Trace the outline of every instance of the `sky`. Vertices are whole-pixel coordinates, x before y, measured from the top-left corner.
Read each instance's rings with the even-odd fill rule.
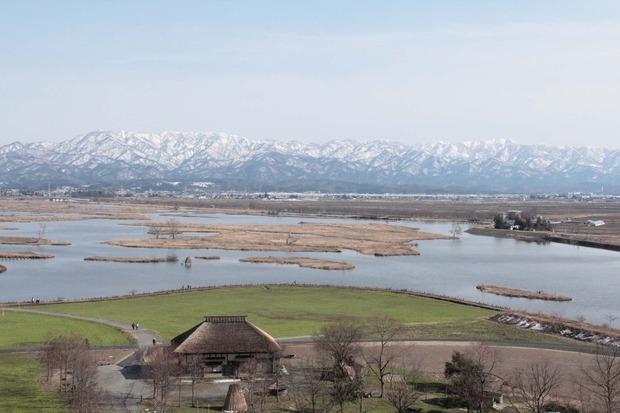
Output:
[[[222,132],[254,139],[313,142],[387,139],[411,145],[440,141],[453,142],[507,138],[519,143],[620,148],[620,1],[529,0],[479,1],[254,0],[148,1],[85,0],[69,1],[0,0],[0,146],[13,142],[64,141],[97,129],[153,133],[169,130],[188,132]]]

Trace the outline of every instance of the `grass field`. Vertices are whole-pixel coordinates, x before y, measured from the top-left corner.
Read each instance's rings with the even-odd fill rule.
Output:
[[[44,389],[38,385],[38,380],[42,367],[38,360],[31,354],[0,354],[0,389],[0,412],[23,413],[39,412],[52,413],[58,413],[65,412],[64,406],[57,394],[50,389],[49,391]]]
[[[126,345],[132,342],[128,336],[116,329],[95,323],[34,314],[18,313],[6,311],[0,317],[0,349],[26,348],[36,346],[59,334],[67,334],[76,333],[81,337],[88,338],[90,344],[95,346],[106,345]]]
[[[129,323],[136,321],[142,326],[156,331],[165,341],[202,321],[205,315],[247,315],[249,320],[275,337],[313,335],[324,325],[339,318],[346,317],[364,321],[376,316],[389,316],[403,323],[441,323],[475,319],[492,315],[495,311],[428,298],[393,292],[345,288],[332,288],[291,286],[245,287],[218,288],[202,291],[181,292],[162,295],[96,302],[47,305],[39,306],[42,310],[83,315],[121,321]]]

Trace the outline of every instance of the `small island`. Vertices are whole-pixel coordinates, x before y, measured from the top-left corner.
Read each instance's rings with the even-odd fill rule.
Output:
[[[154,257],[150,258],[130,257],[111,257],[93,256],[84,258],[85,261],[96,261],[109,262],[132,263],[154,263],[171,262],[175,262],[179,259],[175,256],[164,258],[158,258]]]
[[[63,246],[67,246],[71,244],[67,242],[52,242],[51,240],[43,238],[27,237],[14,237],[0,236],[0,244],[9,245],[40,245]]]
[[[55,257],[52,255],[40,254],[30,251],[0,251],[0,259],[50,259]]]
[[[289,264],[295,264],[301,267],[308,268],[326,270],[348,270],[356,268],[352,264],[341,262],[317,259],[302,257],[294,257],[288,258],[268,256],[266,257],[255,257],[241,258],[239,262],[262,263]]]
[[[196,256],[193,258],[204,260],[219,260],[220,258],[220,256]]]
[[[418,240],[450,239],[443,235],[421,232],[414,228],[403,226],[381,224],[345,223],[307,223],[295,225],[222,225],[182,223],[175,221],[163,223],[145,222],[134,225],[149,227],[147,231],[153,238],[117,240],[109,240],[106,244],[118,246],[138,248],[187,249],[214,249],[248,251],[278,251],[302,253],[313,252],[340,252],[345,249],[357,251],[363,254],[383,257],[392,256],[420,255],[413,247]],[[202,236],[196,235],[188,236],[180,235],[186,232],[208,234]]]
[[[482,292],[484,292],[502,296],[520,298],[554,301],[571,301],[573,298],[565,296],[550,294],[543,291],[532,291],[489,285],[478,285],[476,288]]]

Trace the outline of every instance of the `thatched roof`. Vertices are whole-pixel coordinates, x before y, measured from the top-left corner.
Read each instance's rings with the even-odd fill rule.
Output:
[[[248,409],[246,401],[239,383],[232,383],[229,387],[227,395],[225,401],[223,410],[227,412],[244,412]]]
[[[171,344],[176,347],[175,352],[184,354],[235,353],[270,353],[281,351],[281,347],[271,336],[251,323],[245,320],[245,316],[208,316],[204,321],[171,340]]]

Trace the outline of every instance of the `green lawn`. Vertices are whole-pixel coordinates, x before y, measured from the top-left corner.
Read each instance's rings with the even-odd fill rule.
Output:
[[[325,324],[342,317],[347,317],[364,321],[376,316],[389,316],[402,323],[441,323],[475,319],[492,315],[493,311],[439,300],[394,292],[345,288],[287,286],[253,287],[218,288],[202,291],[181,292],[154,296],[96,302],[47,305],[38,306],[42,310],[83,315],[126,322],[139,322],[141,326],[154,330],[167,340],[202,321],[205,315],[247,315],[249,320],[275,337],[313,335]]]
[[[35,359],[34,355],[30,354],[6,354],[0,354],[0,407],[0,412],[15,413],[29,413],[34,412],[57,413],[65,412],[64,405],[58,396],[52,389],[46,390],[40,387],[37,382],[42,369],[40,362]]]
[[[118,330],[101,324],[41,315],[4,311],[0,318],[0,349],[17,348],[24,348],[37,346],[51,338],[60,334],[77,334],[81,337],[88,339],[91,345],[126,345],[132,342],[128,336]]]

